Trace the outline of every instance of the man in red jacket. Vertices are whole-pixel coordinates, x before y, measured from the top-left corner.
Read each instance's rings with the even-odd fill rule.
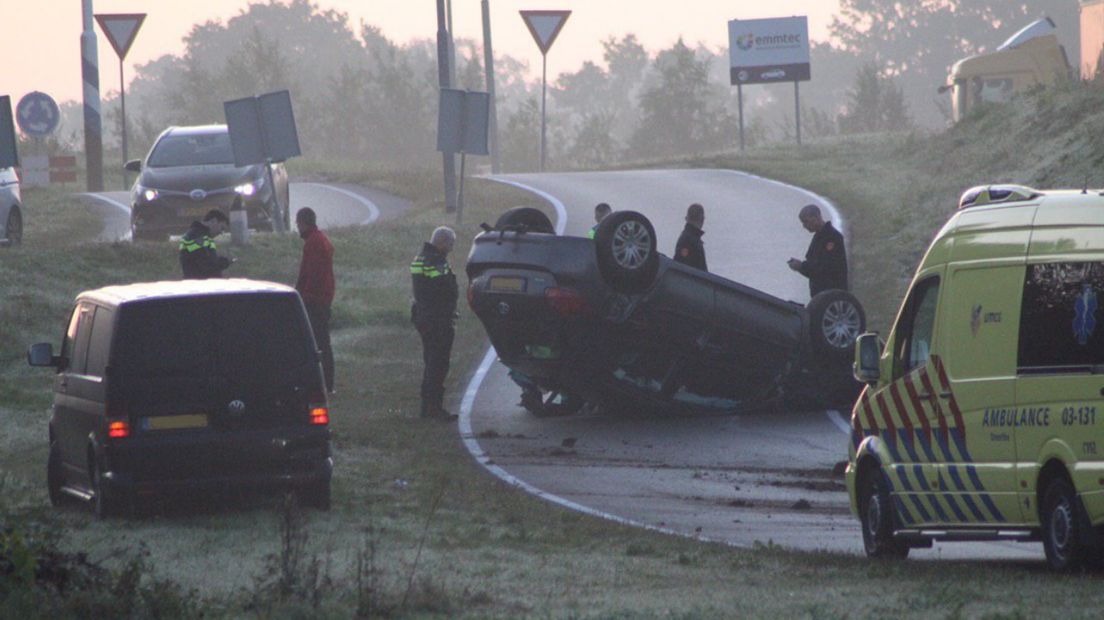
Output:
[[[300,237],[304,240],[303,252],[296,287],[305,305],[316,341],[322,356],[322,363],[327,389],[330,393],[334,393],[334,359],[331,345],[329,324],[331,317],[331,308],[335,290],[335,281],[333,269],[333,246],[326,236],[317,226],[316,214],[313,209],[306,207],[296,211],[296,222]]]

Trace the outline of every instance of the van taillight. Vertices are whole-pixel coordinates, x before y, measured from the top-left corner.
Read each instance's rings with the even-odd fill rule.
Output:
[[[128,422],[124,420],[114,420],[109,422],[108,435],[111,438],[124,438],[130,436],[130,427]]]
[[[590,313],[590,308],[584,296],[574,289],[549,287],[545,291],[545,297],[546,301],[553,311],[563,317],[573,317]]]
[[[310,409],[310,422],[314,425],[328,425],[329,419],[328,408],[324,406],[312,406]]]

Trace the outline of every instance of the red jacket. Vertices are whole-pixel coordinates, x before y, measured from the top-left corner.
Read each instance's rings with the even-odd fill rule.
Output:
[[[305,236],[302,259],[296,287],[306,305],[323,306],[327,307],[331,306],[335,292],[335,281],[333,269],[333,256],[334,250],[332,244],[321,230],[316,228]]]

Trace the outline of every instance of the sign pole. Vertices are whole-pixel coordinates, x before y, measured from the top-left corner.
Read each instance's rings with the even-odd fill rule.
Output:
[[[494,61],[491,35],[489,1],[482,0],[482,13],[483,29],[485,76],[486,86],[490,104],[489,111],[489,138],[492,161],[492,174],[500,174],[501,168],[498,144],[498,135],[495,88]]]
[[[121,141],[123,168],[122,174],[123,182],[123,190],[129,189],[128,176],[128,172],[125,167],[128,157],[127,127],[125,97],[124,63],[121,57],[119,63],[120,89],[121,115]]]
[[[796,140],[799,147],[802,143],[801,124],[801,114],[799,90],[799,81],[795,80],[794,84],[795,92],[795,109],[796,131]]]
[[[546,85],[547,63],[547,55],[542,53],[542,91],[541,114],[541,130],[540,153],[540,172],[544,172],[546,159]]]
[[[438,75],[440,89],[446,89],[451,87],[450,54],[449,34],[446,25],[445,0],[437,0],[438,31],[437,37]],[[456,177],[454,153],[445,150],[442,155],[445,212],[456,211]]]
[[[87,191],[103,191],[103,165],[102,131],[97,44],[96,36],[93,26],[93,11],[92,0],[82,0],[83,27],[80,39],[81,43],[81,51],[83,91],[84,132],[86,166]]]
[[[547,73],[547,53],[554,42],[571,12],[562,10],[546,11],[533,11],[521,10],[520,14],[527,26],[542,55],[542,85],[541,110],[540,163],[540,172],[545,171],[547,150],[546,145],[547,124],[546,109]]]
[[[739,132],[740,148],[741,152],[745,152],[746,148],[745,137],[744,112],[744,108],[742,90],[742,84],[737,84],[739,117]]]

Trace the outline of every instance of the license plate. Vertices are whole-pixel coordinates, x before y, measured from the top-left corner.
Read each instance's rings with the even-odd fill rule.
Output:
[[[492,276],[489,280],[488,286],[489,290],[499,292],[525,292],[527,284],[526,278],[515,276]]]
[[[178,215],[184,217],[200,217],[206,214],[210,210],[211,206],[200,206],[196,207],[190,207],[182,208],[177,210]]]
[[[142,423],[142,429],[151,431],[164,430],[177,430],[182,429],[205,428],[208,426],[208,416],[205,414],[190,414],[188,415],[160,416],[143,418]]]

